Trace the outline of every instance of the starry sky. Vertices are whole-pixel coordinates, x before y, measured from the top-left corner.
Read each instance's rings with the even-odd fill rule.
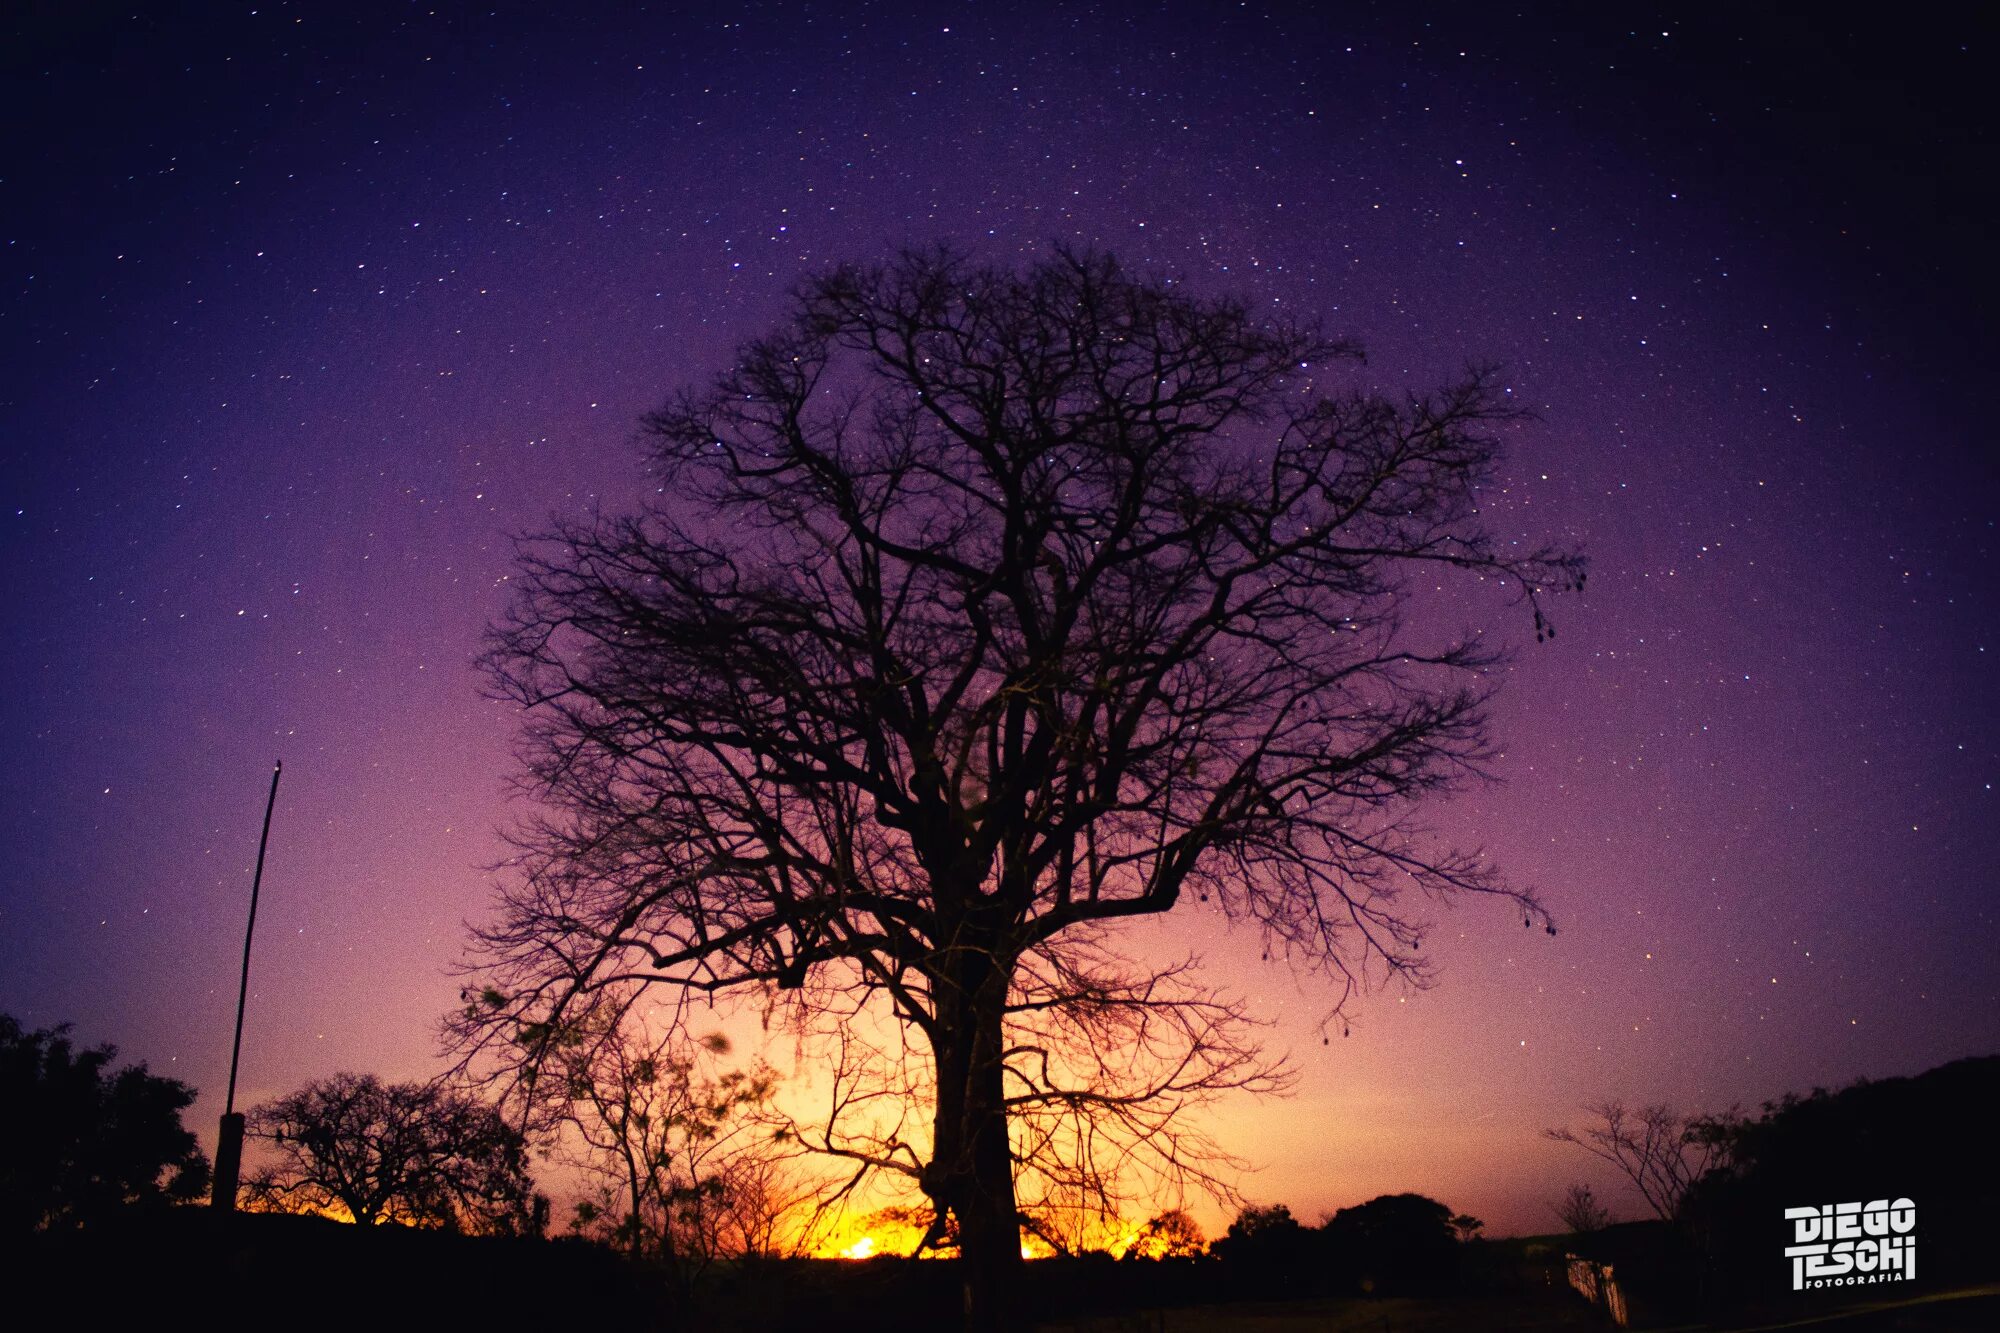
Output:
[[[1243,1190],[1307,1217],[1387,1191],[1421,1190],[1506,1232],[1542,1231],[1565,1184],[1586,1179],[1625,1217],[1639,1201],[1537,1131],[1608,1095],[1711,1109],[2000,1050],[2000,804],[2000,633],[1993,434],[1991,28],[1919,11],[1880,27],[1646,6],[743,4],[653,7],[258,4],[25,6],[0,44],[0,536],[0,1007],[34,1027],[61,1021],[202,1089],[190,1120],[211,1138],[226,1079],[242,924],[271,760],[286,761],[265,883],[239,1103],[342,1069],[428,1076],[467,921],[483,916],[508,819],[515,716],[481,697],[470,659],[506,596],[514,533],[644,495],[635,420],[775,320],[802,274],[938,239],[1013,264],[1062,239],[1363,338],[1377,387],[1431,386],[1471,359],[1501,361],[1515,399],[1535,408],[1484,508],[1503,533],[1578,539],[1594,559],[1588,595],[1559,604],[1560,638],[1517,655],[1495,721],[1504,782],[1455,797],[1434,821],[1540,889],[1563,930],[1552,940],[1486,903],[1437,912],[1435,989],[1369,996],[1345,1039],[1316,1035],[1330,997],[1193,917],[1138,926],[1135,951],[1201,951],[1298,1056],[1296,1096],[1227,1108],[1220,1137],[1252,1163]]]

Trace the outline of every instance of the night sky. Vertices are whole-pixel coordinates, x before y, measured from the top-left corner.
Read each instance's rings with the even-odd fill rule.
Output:
[[[1293,1099],[1231,1104],[1220,1137],[1254,1163],[1243,1190],[1307,1217],[1387,1191],[1421,1190],[1506,1232],[1549,1229],[1548,1201],[1586,1179],[1626,1217],[1639,1203],[1539,1131],[1604,1095],[1714,1109],[2000,1050],[2000,801],[1991,248],[1993,31],[1906,8],[1868,29],[1622,6],[1409,16],[1404,5],[698,5],[645,13],[267,4],[162,8],[32,5],[0,37],[0,652],[0,1007],[34,1027],[62,1021],[203,1090],[190,1118],[211,1141],[226,1079],[242,925],[271,760],[286,762],[264,891],[239,1103],[342,1069],[428,1076],[467,921],[485,913],[511,800],[513,713],[482,698],[471,660],[507,593],[513,534],[646,495],[635,421],[773,321],[801,275],[940,239],[1015,264],[1064,239],[1363,338],[1374,385],[1430,387],[1472,359],[1502,361],[1514,398],[1535,408],[1484,508],[1505,534],[1582,541],[1593,559],[1588,595],[1558,603],[1559,638],[1521,647],[1495,720],[1504,784],[1465,792],[1434,821],[1539,889],[1563,930],[1552,940],[1487,902],[1438,913],[1436,989],[1369,996],[1346,1039],[1316,1034],[1331,997],[1183,913],[1127,937],[1159,955],[1195,947],[1277,1027],[1305,1075]]]

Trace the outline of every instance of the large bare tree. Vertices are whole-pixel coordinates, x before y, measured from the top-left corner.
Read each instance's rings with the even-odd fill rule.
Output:
[[[1475,854],[1432,843],[1408,822],[1418,799],[1448,788],[1484,759],[1494,639],[1405,622],[1414,596],[1455,580],[1525,603],[1540,637],[1545,594],[1582,583],[1580,558],[1490,532],[1475,500],[1510,410],[1480,372],[1427,396],[1387,397],[1353,387],[1354,345],[1125,272],[1109,257],[1060,250],[1020,272],[981,268],[941,251],[833,271],[802,286],[791,318],[644,422],[660,499],[642,512],[570,524],[525,547],[515,600],[486,658],[499,693],[523,708],[528,785],[543,801],[482,947],[496,1003],[473,1007],[527,1059],[583,991],[636,978],[712,992],[755,986],[819,1004],[884,1000],[929,1065],[920,1129],[896,1138],[935,1208],[958,1219],[972,1324],[1003,1320],[1020,1219],[1009,1111],[1089,1104],[1093,1091],[1040,1043],[1010,1040],[1010,1018],[1147,994],[1109,950],[1118,921],[1182,908],[1259,930],[1270,952],[1352,988],[1383,972],[1423,978],[1416,896],[1501,895],[1546,925],[1541,906]],[[1225,1057],[1225,1076],[1256,1084],[1251,1067]]]
[[[270,1145],[271,1163],[245,1180],[246,1201],[252,1210],[347,1215],[359,1225],[394,1224],[500,1234],[539,1233],[546,1220],[547,1200],[534,1191],[524,1139],[493,1106],[440,1083],[383,1084],[372,1075],[339,1073],[257,1106],[250,1113],[251,1136]]]

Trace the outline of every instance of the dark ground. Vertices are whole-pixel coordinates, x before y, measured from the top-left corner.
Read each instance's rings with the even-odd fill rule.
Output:
[[[185,1326],[207,1329],[554,1329],[582,1324],[636,1331],[871,1333],[951,1329],[959,1306],[954,1266],[944,1262],[765,1261],[711,1271],[694,1297],[592,1245],[566,1240],[469,1238],[390,1227],[363,1229],[320,1219],[246,1215],[219,1217],[202,1208],[180,1208],[66,1236],[36,1236],[0,1250],[0,1325],[73,1329]],[[1609,1329],[1609,1319],[1566,1289],[1557,1248],[1534,1240],[1481,1243],[1453,1293],[1394,1297],[1342,1296],[1276,1300],[1218,1262],[1121,1263],[1100,1256],[1028,1264],[1021,1294],[1041,1333],[1471,1333]],[[1634,1328],[1705,1330],[1823,1327],[1834,1333],[1950,1333],[2000,1329],[2000,1284],[1896,1296],[1771,1299],[1710,1321],[1661,1315],[1664,1303],[1634,1300]]]

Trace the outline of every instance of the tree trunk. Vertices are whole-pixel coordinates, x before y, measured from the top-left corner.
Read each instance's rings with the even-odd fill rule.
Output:
[[[629,1143],[620,1146],[626,1165],[629,1205],[630,1252],[635,1261],[645,1258],[645,1245],[642,1192],[637,1163]]]
[[[973,1333],[996,1333],[1016,1327],[1019,1321],[1020,1234],[1006,1111],[1002,1054],[1007,975],[991,953],[968,950],[956,970],[958,983],[944,998],[938,1048],[938,1100],[933,1159],[924,1184],[936,1208],[949,1210],[958,1220],[966,1326]]]

